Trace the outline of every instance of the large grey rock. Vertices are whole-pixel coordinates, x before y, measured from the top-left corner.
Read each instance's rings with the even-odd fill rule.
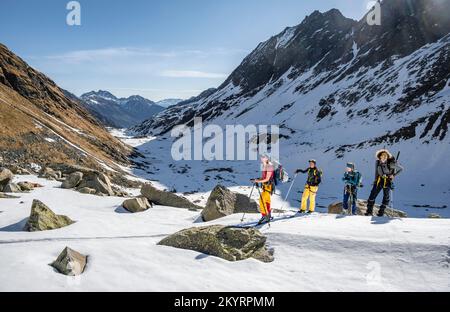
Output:
[[[229,261],[238,261],[250,258],[254,258],[264,262],[272,262],[274,259],[272,251],[268,250],[266,243],[266,237],[260,233],[257,229],[251,228],[243,228],[229,227],[218,225],[206,227],[197,227],[183,230],[168,237],[162,240],[158,245],[161,245],[196,251],[206,254],[219,257]]]
[[[24,229],[26,231],[33,232],[37,231],[41,231],[52,230],[64,227],[70,225],[74,223],[69,217],[62,215],[57,215],[49,208],[39,200],[34,200],[32,205],[30,217],[29,217]]]
[[[124,208],[130,212],[134,213],[141,212],[145,211],[152,207],[150,203],[147,198],[143,197],[138,197],[140,198],[129,199],[124,201],[123,206]]]
[[[0,167],[0,191],[3,191],[3,189],[6,185],[10,183],[14,177],[13,173],[8,169],[6,168]]]
[[[3,188],[3,192],[8,193],[20,193],[21,191],[20,187],[17,184],[10,182]]]
[[[406,213],[402,211],[398,210],[392,210],[391,208],[387,208],[385,211],[385,215],[389,217],[402,218],[406,218],[408,217]],[[341,214],[344,212],[343,209],[343,203],[341,202],[337,202],[332,204],[328,207],[328,213],[333,214]],[[363,216],[364,216],[367,211],[367,201],[358,200],[357,203],[357,214]],[[374,209],[374,216],[378,213],[380,206],[375,204]]]
[[[84,271],[86,266],[87,260],[87,256],[83,255],[80,253],[68,247],[66,247],[58,257],[51,265],[60,273],[69,276],[76,276],[81,275]]]
[[[202,209],[204,208],[192,203],[187,199],[183,197],[177,195],[173,193],[158,190],[150,184],[144,184],[141,189],[141,194],[145,197],[151,202],[157,205],[173,207],[177,208],[196,209]]]
[[[205,208],[202,212],[202,216],[203,220],[207,222],[214,220],[236,213],[258,213],[258,207],[257,203],[253,200],[249,200],[247,196],[240,194],[234,193],[219,184],[212,192],[208,200],[207,204]]]
[[[114,196],[114,193],[112,189],[111,183],[109,179],[105,174],[96,172],[89,172],[91,173],[84,174],[81,182],[78,187],[79,189],[88,188],[96,190],[96,194],[100,195],[103,194],[109,196]]]
[[[64,189],[71,189],[77,187],[81,182],[83,178],[83,173],[79,172],[74,172],[68,176],[62,184],[61,187]]]

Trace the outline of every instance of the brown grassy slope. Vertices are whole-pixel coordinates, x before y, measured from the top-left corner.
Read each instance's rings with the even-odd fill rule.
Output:
[[[18,158],[25,162],[33,161],[41,164],[54,162],[75,163],[86,165],[92,165],[101,161],[116,169],[114,163],[127,164],[131,148],[112,136],[77,102],[68,98],[60,88],[46,76],[33,69],[4,46],[0,44],[0,153],[7,162]],[[79,147],[83,152],[64,141],[66,140]],[[47,142],[46,138],[57,140],[54,142]]]

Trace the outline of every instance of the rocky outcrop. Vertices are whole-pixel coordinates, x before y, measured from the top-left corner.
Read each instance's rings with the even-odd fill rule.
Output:
[[[96,191],[96,195],[114,196],[114,193],[112,189],[111,183],[109,179],[105,174],[96,172],[92,172],[84,175],[82,180],[78,187],[78,189],[88,188]]]
[[[389,208],[385,210],[385,215],[389,217],[402,218],[406,218],[408,217],[406,213],[402,211],[398,210],[393,210]],[[342,202],[338,202],[331,204],[328,208],[328,213],[333,214],[342,214],[343,212],[343,206]],[[367,201],[364,201],[358,200],[357,205],[357,214],[363,216],[364,216],[367,211]],[[375,204],[374,209],[374,216],[378,213],[380,206]]]
[[[185,198],[169,192],[159,190],[154,187],[150,184],[143,185],[141,190],[141,194],[145,197],[151,202],[156,205],[166,206],[178,208],[195,209],[202,209],[204,208],[190,202],[189,200]]]
[[[62,215],[57,215],[49,208],[39,200],[34,200],[32,205],[31,212],[30,216],[25,226],[24,230],[31,232],[51,230],[58,229],[70,225],[74,223],[69,217]]]
[[[74,172],[68,176],[62,184],[61,187],[64,189],[69,189],[76,188],[81,182],[83,178],[83,173],[81,172]]]
[[[234,193],[229,190],[225,187],[218,185],[212,192],[209,198],[206,206],[201,215],[204,221],[208,222],[214,220],[236,213],[258,213],[258,207],[257,203],[253,200],[249,200],[247,196],[240,194]]]
[[[162,240],[158,245],[168,246],[183,249],[197,251],[205,254],[222,258],[229,261],[238,261],[250,258],[254,258],[263,262],[272,262],[274,259],[272,251],[268,250],[266,243],[266,237],[260,233],[257,229],[251,228],[243,228],[227,227],[219,225],[205,227],[198,227],[184,230],[174,234]]]
[[[4,187],[10,183],[14,177],[13,173],[8,169],[1,167],[0,168],[0,191],[3,191]]]
[[[80,253],[68,247],[66,247],[58,257],[51,265],[53,267],[62,274],[69,276],[76,276],[80,275],[84,272],[87,262],[87,256],[83,255]]]
[[[153,206],[151,204],[146,197],[140,197],[139,198],[129,199],[125,201],[124,200],[123,207],[130,212],[135,213],[142,212],[147,210]]]

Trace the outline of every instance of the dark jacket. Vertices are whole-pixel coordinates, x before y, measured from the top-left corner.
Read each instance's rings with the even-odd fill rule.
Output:
[[[308,174],[306,184],[310,186],[319,186],[322,181],[322,171],[318,168],[308,168],[304,170],[298,169],[297,172],[306,173]]]

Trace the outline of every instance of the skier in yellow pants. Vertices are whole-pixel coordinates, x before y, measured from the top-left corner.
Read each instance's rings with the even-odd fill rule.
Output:
[[[309,160],[309,168],[304,170],[298,169],[295,174],[302,173],[307,173],[308,175],[307,180],[303,194],[302,199],[301,207],[300,209],[300,213],[305,213],[308,211],[309,215],[315,211],[315,203],[316,197],[322,177],[322,172],[318,167],[317,169],[317,164],[316,160]],[[309,210],[307,208],[308,201],[309,199]]]
[[[262,187],[260,194],[260,201],[259,201],[262,217],[258,224],[262,224],[271,221],[272,217],[271,216],[271,196],[273,192],[274,174],[274,167],[270,160],[270,158],[266,155],[261,156],[262,168],[262,179],[253,179],[252,181],[255,183],[261,183]]]

